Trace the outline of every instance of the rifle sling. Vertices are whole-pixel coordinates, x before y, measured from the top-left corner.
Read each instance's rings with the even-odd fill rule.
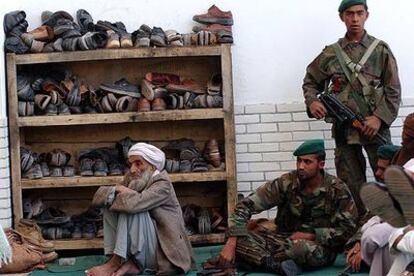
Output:
[[[360,73],[363,66],[369,58],[381,40],[375,39],[370,45],[359,62],[355,64],[344,51],[341,47],[337,41],[333,46],[336,56],[345,75],[348,80],[348,84],[342,92],[341,99],[343,100],[347,100],[350,93],[351,87],[353,91],[354,90],[351,94],[358,106],[361,112],[365,117],[368,113],[367,105],[370,102],[368,98],[369,95],[365,94],[364,89],[362,89],[363,98],[358,94],[354,86],[354,84],[358,79],[363,88],[369,86],[368,82],[364,76]]]

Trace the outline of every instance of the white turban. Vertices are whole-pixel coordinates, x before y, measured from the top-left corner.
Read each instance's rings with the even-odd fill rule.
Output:
[[[412,173],[414,173],[414,158],[411,159],[407,162],[405,163],[403,167],[404,167],[404,169]]]
[[[152,145],[145,143],[137,143],[131,147],[128,152],[128,157],[133,156],[140,156],[145,160],[154,166],[155,166],[158,171],[162,171],[164,169],[165,163],[165,155],[163,151]]]

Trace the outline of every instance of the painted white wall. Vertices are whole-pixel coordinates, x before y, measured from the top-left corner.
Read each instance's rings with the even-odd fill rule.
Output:
[[[165,29],[173,28],[182,33],[190,32],[193,25],[192,16],[206,11],[209,6],[215,4],[224,10],[232,10],[235,21],[234,30],[235,43],[233,49],[233,67],[235,104],[277,103],[297,101],[302,101],[301,85],[306,66],[326,45],[334,42],[344,34],[345,29],[338,17],[337,8],[340,1],[324,0],[305,1],[301,0],[282,1],[278,0],[242,1],[220,0],[215,1],[207,0],[159,0],[155,1],[145,0],[134,1],[88,0],[55,1],[49,0],[17,0],[2,2],[0,9],[1,16],[12,10],[21,9],[26,11],[30,29],[37,27],[41,23],[40,16],[43,10],[65,10],[75,16],[77,9],[84,8],[90,12],[95,21],[99,19],[113,21],[122,20],[130,32],[136,29],[143,23],[153,26],[160,26]],[[389,43],[398,61],[403,89],[403,97],[413,97],[414,81],[411,77],[414,70],[414,51],[411,50],[414,44],[412,13],[414,9],[414,2],[410,0],[368,0],[370,16],[366,27],[369,33]],[[5,118],[5,84],[4,63],[1,61],[0,72],[1,98],[0,115]],[[2,32],[0,40],[4,42],[4,36]]]

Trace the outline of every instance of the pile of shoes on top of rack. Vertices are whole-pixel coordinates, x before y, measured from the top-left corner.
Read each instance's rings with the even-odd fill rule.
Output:
[[[233,42],[232,30],[233,20],[232,13],[223,11],[214,5],[209,8],[207,13],[193,16],[193,20],[208,26],[195,26],[192,33],[179,34],[176,30],[170,29],[165,31],[159,27],[153,27],[143,24],[136,30],[130,33],[122,22],[111,22],[99,19],[95,24],[91,15],[84,9],[78,9],[75,18],[66,11],[58,11],[54,12],[46,11],[42,12],[41,17],[42,25],[29,31],[25,11],[15,11],[5,14],[3,23],[6,36],[5,45],[5,51],[18,54],[48,52],[55,52],[100,49],[100,48],[113,49],[139,47],[175,47],[196,45],[201,46]]]
[[[23,197],[23,212],[25,221],[30,223],[37,229],[40,234],[40,237],[48,240],[65,239],[73,238],[76,239],[92,239],[96,237],[103,237],[103,216],[102,209],[96,208],[89,208],[83,212],[72,216],[67,214],[57,207],[51,207],[44,203],[42,199],[38,197]]]
[[[134,84],[123,78],[113,83],[102,83],[96,88],[82,80],[68,69],[62,66],[51,66],[47,68],[40,68],[36,74],[29,72],[20,72],[17,77],[18,115],[22,116],[47,115],[47,116],[89,113],[136,112],[158,111],[169,109],[212,108],[223,107],[222,84],[221,74],[213,74],[208,83],[202,84],[191,79],[169,73],[147,72],[139,84]]]

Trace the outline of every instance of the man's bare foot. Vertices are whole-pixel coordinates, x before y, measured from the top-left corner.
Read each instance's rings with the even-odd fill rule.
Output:
[[[120,268],[122,264],[122,260],[119,256],[114,254],[109,261],[102,265],[97,266],[93,267],[85,272],[87,276],[109,276],[111,275]]]
[[[136,274],[140,273],[140,270],[132,260],[130,259],[121,266],[117,271],[112,274],[112,276],[121,276],[127,274]]]

